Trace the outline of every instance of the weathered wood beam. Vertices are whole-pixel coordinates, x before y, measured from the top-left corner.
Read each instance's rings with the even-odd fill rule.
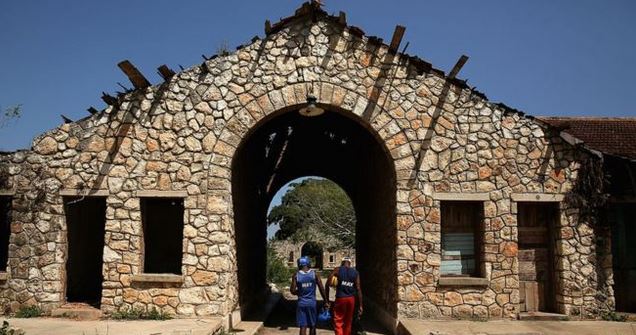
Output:
[[[102,96],[101,99],[107,104],[113,106],[117,104],[118,103],[118,99],[104,92],[102,92]]]
[[[150,86],[151,84],[135,66],[128,60],[125,60],[119,63],[118,62],[118,67],[124,72],[130,81],[136,89],[142,89]]]
[[[344,26],[346,26],[347,25],[346,14],[345,12],[341,11],[339,13],[338,19],[338,23]]]
[[[123,83],[117,82],[117,85],[125,91],[123,92],[131,92],[132,90],[122,84]]]
[[[160,76],[166,81],[170,80],[175,74],[175,72],[166,65],[164,65],[166,64],[162,65],[157,69]]]
[[[63,119],[64,123],[69,124],[67,123],[71,123],[74,121],[62,114],[60,114],[61,118]]]
[[[264,31],[265,29],[265,34],[268,35],[270,34],[272,30],[272,26],[270,21],[268,20],[265,21],[265,26]]]
[[[202,74],[205,74],[209,73],[209,70],[205,62],[201,64],[200,67],[199,67]]]
[[[92,107],[90,107],[86,110],[92,115],[99,113],[99,111],[95,108],[91,106]]]
[[[448,77],[452,79],[455,78],[460,71],[461,69],[467,61],[469,57],[465,55],[462,55],[458,60],[448,75]]]
[[[397,52],[400,45],[405,32],[406,27],[399,25],[398,24],[395,28],[389,47],[389,51],[393,53]]]

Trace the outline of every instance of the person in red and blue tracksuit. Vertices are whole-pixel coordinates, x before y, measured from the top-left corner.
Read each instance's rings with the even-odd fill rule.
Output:
[[[328,301],[326,298],[324,287],[319,274],[310,268],[310,261],[308,257],[301,257],[298,262],[299,271],[292,276],[292,283],[290,289],[291,293],[297,295],[298,299],[296,317],[300,335],[305,335],[308,328],[310,331],[310,335],[316,335],[317,308],[316,295],[316,287],[318,287],[321,295],[326,304],[326,308],[329,308]]]
[[[359,275],[356,269],[351,266],[351,259],[348,257],[344,257],[340,267],[335,268],[328,278],[326,293],[329,297],[330,284],[334,282],[335,277],[337,281],[336,288],[336,297],[333,308],[334,330],[336,335],[351,335],[352,326],[356,303],[356,296],[358,300],[358,312],[361,316],[363,311],[362,294]]]

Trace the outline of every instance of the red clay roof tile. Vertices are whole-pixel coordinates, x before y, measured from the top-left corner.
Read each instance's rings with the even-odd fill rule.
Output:
[[[561,128],[566,132],[575,137],[583,141],[589,147],[607,154],[625,157],[632,159],[636,159],[636,118],[631,118],[627,117],[623,118],[581,117],[536,117],[539,119],[555,127]]]

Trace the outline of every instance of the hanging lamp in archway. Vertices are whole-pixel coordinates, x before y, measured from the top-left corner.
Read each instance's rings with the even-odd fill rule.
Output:
[[[316,97],[312,95],[308,95],[307,98],[307,105],[299,110],[299,113],[304,116],[309,117],[313,117],[321,115],[326,111],[322,108],[317,106],[316,103],[317,99]]]

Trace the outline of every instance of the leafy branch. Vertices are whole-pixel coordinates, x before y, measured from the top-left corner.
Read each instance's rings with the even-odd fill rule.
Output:
[[[4,128],[5,127],[13,120],[20,118],[22,115],[22,104],[17,104],[17,105],[5,108],[3,110],[0,106],[0,110],[2,110],[2,114],[0,116],[0,128]]]

